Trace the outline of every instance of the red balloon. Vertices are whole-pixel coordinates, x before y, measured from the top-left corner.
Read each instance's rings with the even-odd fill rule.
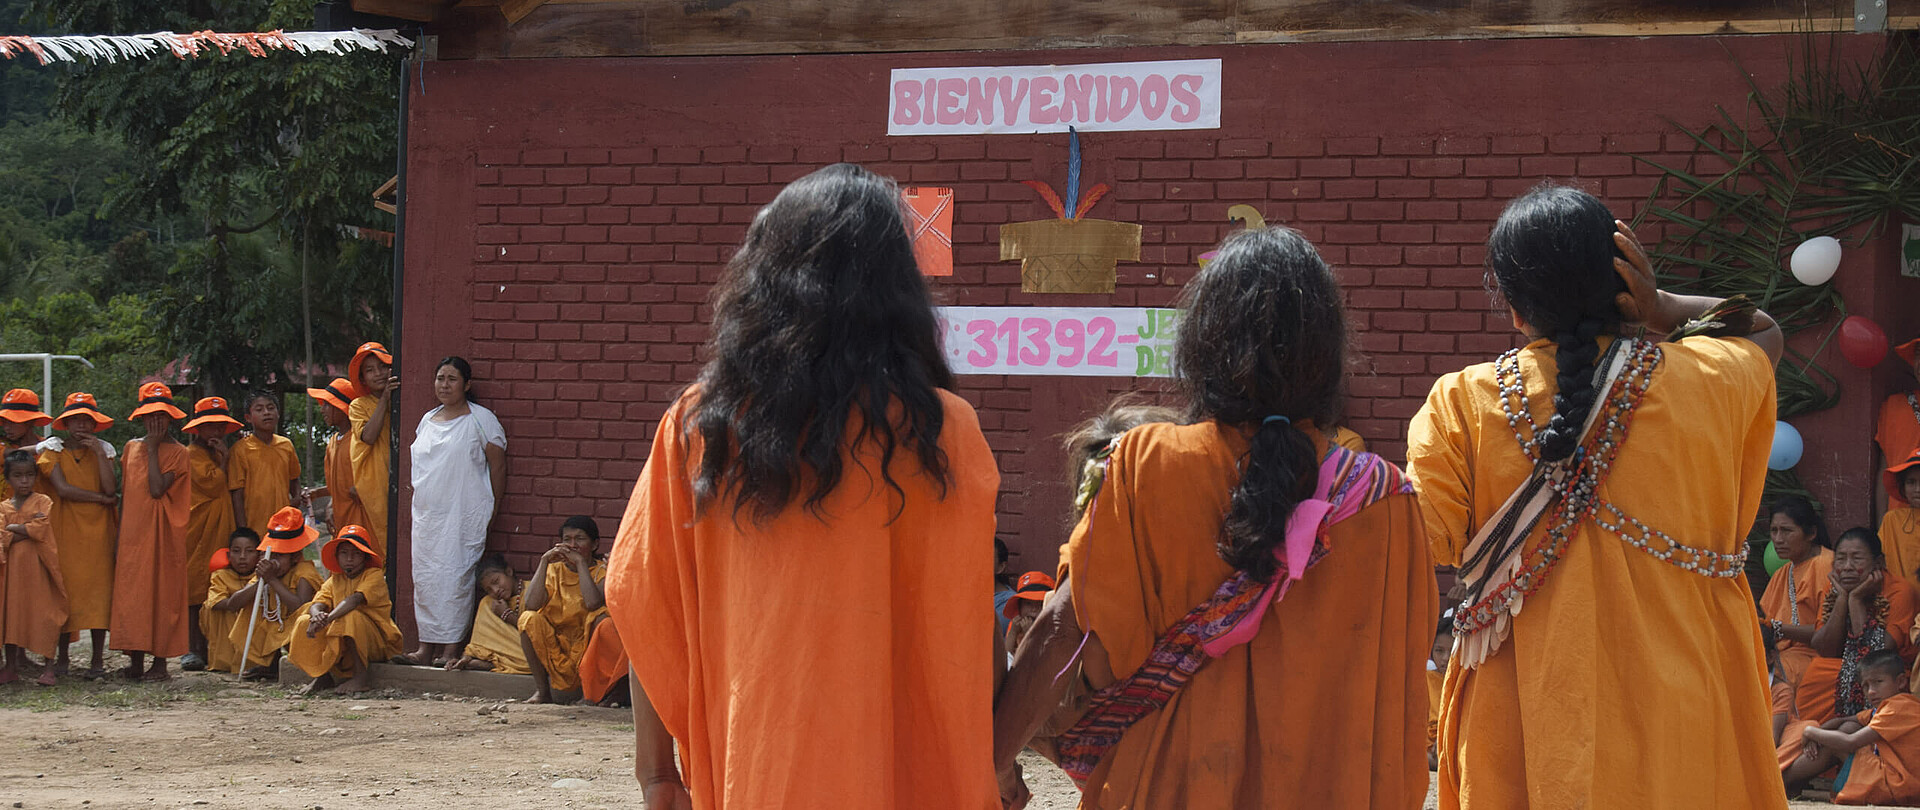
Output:
[[[1889,341],[1881,327],[1868,318],[1856,315],[1847,317],[1840,324],[1837,337],[1838,348],[1849,363],[1861,368],[1871,368],[1883,360],[1889,349]]]

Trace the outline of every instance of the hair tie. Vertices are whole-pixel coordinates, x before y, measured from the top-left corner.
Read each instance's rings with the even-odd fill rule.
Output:
[[[1291,426],[1291,421],[1288,417],[1281,415],[1271,415],[1264,418],[1262,422],[1262,427],[1273,424],[1277,422],[1283,426]]]

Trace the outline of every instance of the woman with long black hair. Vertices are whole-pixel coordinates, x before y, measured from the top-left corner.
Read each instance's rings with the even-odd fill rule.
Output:
[[[1063,553],[1059,587],[1019,649],[995,708],[995,762],[1005,773],[1058,703],[1074,661],[1094,693],[1080,722],[1052,740],[1059,762],[1084,790],[1083,807],[1174,808],[1281,807],[1416,808],[1427,791],[1424,666],[1438,613],[1435,583],[1412,492],[1398,469],[1376,456],[1332,445],[1321,428],[1340,413],[1349,335],[1338,286],[1329,267],[1301,234],[1277,227],[1236,233],[1186,290],[1175,353],[1177,378],[1192,425],[1150,424],[1130,429],[1096,454],[1081,492],[1091,501]]]
[[[796,180],[759,212],[715,292],[710,361],[661,421],[614,547],[606,590],[609,608],[631,660],[635,679],[636,770],[651,808],[992,808],[998,806],[989,756],[994,642],[990,605],[998,473],[972,408],[952,392],[926,284],[915,262],[897,187],[860,167],[840,163]]]
[[[1408,461],[1437,561],[1458,566],[1469,595],[1455,611],[1456,644],[1443,689],[1439,731],[1440,807],[1785,807],[1773,757],[1762,643],[1744,570],[1745,536],[1760,503],[1776,411],[1772,367],[1782,348],[1781,333],[1770,318],[1746,305],[1660,292],[1639,243],[1599,200],[1576,189],[1543,186],[1509,204],[1487,243],[1490,274],[1528,346],[1440,379],[1410,427]]]

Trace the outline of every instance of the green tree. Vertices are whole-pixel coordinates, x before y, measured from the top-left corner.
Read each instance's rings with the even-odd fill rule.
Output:
[[[65,394],[83,390],[94,394],[104,412],[118,421],[104,436],[119,445],[141,432],[123,418],[135,407],[138,382],[168,369],[169,352],[155,324],[156,311],[151,299],[136,295],[118,295],[102,304],[83,291],[45,294],[33,300],[15,298],[0,305],[0,345],[7,351],[81,355],[94,363],[91,369],[73,361],[55,361],[53,402],[43,402],[44,410],[56,416]],[[22,387],[41,392],[42,368],[37,362],[0,362],[0,390]],[[193,395],[190,386],[176,392],[176,400]]]

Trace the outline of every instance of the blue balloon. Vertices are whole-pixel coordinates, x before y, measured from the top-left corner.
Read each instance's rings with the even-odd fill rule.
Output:
[[[1787,470],[1797,465],[1803,455],[1804,447],[1801,435],[1794,427],[1783,421],[1776,421],[1775,433],[1768,460],[1768,467],[1773,470]]]

